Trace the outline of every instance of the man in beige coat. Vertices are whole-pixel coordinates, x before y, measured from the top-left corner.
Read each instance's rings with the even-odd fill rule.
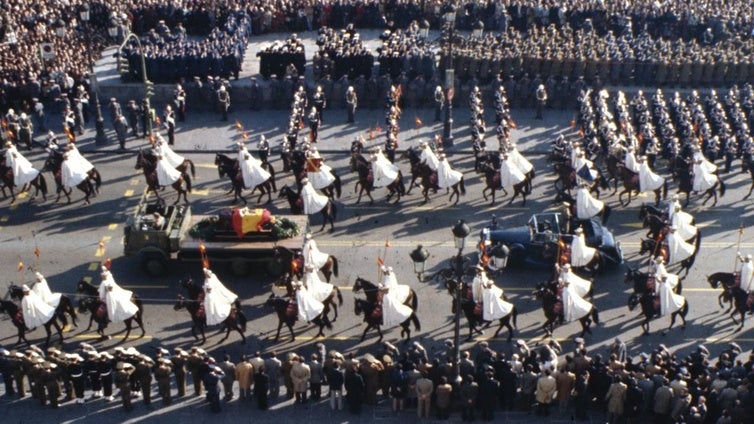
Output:
[[[568,410],[568,406],[571,394],[575,386],[576,378],[575,374],[571,372],[563,365],[558,373],[556,377],[557,393],[557,397],[559,405],[559,411],[562,415]]]
[[[421,377],[416,382],[416,391],[418,403],[417,410],[417,415],[420,419],[421,417],[430,418],[430,410],[431,398],[434,388],[433,382],[427,377],[427,373],[423,372]]]
[[[292,363],[290,373],[290,377],[293,384],[293,389],[297,403],[305,403],[307,400],[308,383],[311,376],[311,371],[309,366],[303,362],[299,356],[296,356],[291,359]]]
[[[240,399],[251,398],[251,386],[254,373],[254,366],[248,361],[248,357],[245,355],[241,355],[241,361],[235,366],[235,377],[239,385]]]
[[[624,412],[624,406],[628,387],[622,380],[621,376],[615,375],[613,384],[609,388],[605,398],[607,402],[608,418],[608,423],[613,424],[619,422]]]
[[[538,379],[535,393],[539,408],[538,413],[545,416],[549,416],[549,407],[556,394],[557,388],[556,380],[551,374],[550,370],[546,369],[541,377]]]

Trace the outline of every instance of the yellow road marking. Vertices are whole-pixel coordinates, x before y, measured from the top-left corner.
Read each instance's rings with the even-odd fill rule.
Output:
[[[4,216],[0,217],[0,222],[7,222],[9,220],[9,216],[5,215],[7,216]]]
[[[136,328],[132,328],[132,334],[128,337],[131,339],[151,339],[154,337],[150,335],[146,335],[142,337],[137,336],[139,330],[137,325]],[[102,337],[96,333],[94,334],[81,334],[73,336],[73,338],[82,339],[99,339]],[[108,337],[115,339],[123,339],[126,335],[121,334],[119,335],[112,335]],[[137,335],[134,337],[133,330],[137,330]]]
[[[21,192],[16,195],[17,199],[23,199],[27,197],[28,196],[28,192]]]
[[[107,242],[109,242],[112,238],[112,236],[103,236],[102,241],[106,243]]]
[[[116,230],[118,228],[119,224],[115,223],[112,223],[108,225],[108,230]]]
[[[129,189],[125,191],[124,194],[125,197],[129,197],[133,195],[135,190]]]
[[[91,283],[92,279],[92,277],[90,276],[86,276],[81,279],[87,283]]]
[[[9,207],[10,210],[14,210],[17,209],[18,205],[19,204],[13,203],[15,204],[11,204]]]
[[[89,271],[95,271],[100,268],[100,263],[98,262],[91,262],[88,268]]]
[[[140,184],[140,180],[138,179],[131,179],[129,182],[130,185],[132,186],[136,186]]]
[[[210,190],[208,189],[193,189],[191,193],[193,195],[208,196],[210,192]]]
[[[198,163],[194,165],[198,168],[213,169],[217,169],[217,165],[216,165],[213,163]]]

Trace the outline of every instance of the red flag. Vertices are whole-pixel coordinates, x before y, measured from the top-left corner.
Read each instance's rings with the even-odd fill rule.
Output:
[[[111,268],[112,262],[110,258],[107,258],[104,263],[105,268],[108,270],[112,269]]]
[[[40,255],[40,250],[37,248],[35,248],[33,252],[36,258],[39,259]]]
[[[421,128],[423,124],[422,120],[420,118],[416,117],[415,116],[415,121],[414,121],[416,129],[417,128]]]
[[[384,260],[382,258],[378,257],[377,259],[377,263],[380,267],[384,266]]]
[[[374,137],[374,130],[370,128],[368,132],[368,136],[369,140],[372,140]]]
[[[248,133],[247,132],[243,132],[242,135],[242,139],[246,140],[246,139],[250,138],[248,136]]]
[[[209,268],[209,262],[208,258],[206,254],[206,249],[203,243],[200,243],[199,249],[203,268]]]
[[[510,121],[509,119],[509,127],[513,129],[517,129],[515,128],[517,127],[515,122],[511,119]]]
[[[18,270],[19,272],[23,270],[24,269],[24,265],[22,261],[21,263],[19,260],[18,265]]]
[[[391,247],[391,245],[389,241],[390,240],[386,240],[385,245],[385,247]]]
[[[235,127],[237,130],[238,131],[243,131],[244,129],[243,125],[237,120],[235,122]]]
[[[570,127],[573,128],[576,126],[576,120],[574,119],[573,118],[570,122]]]

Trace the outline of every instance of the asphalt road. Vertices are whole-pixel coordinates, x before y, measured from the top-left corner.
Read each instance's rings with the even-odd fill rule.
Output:
[[[473,242],[494,212],[503,226],[525,224],[531,214],[551,206],[553,178],[543,156],[529,153],[543,148],[553,132],[566,130],[568,115],[558,114],[556,123],[523,125],[515,133],[522,151],[534,162],[538,173],[532,195],[524,208],[519,201],[509,206],[505,197],[492,206],[481,198],[483,183],[473,171],[473,160],[467,150],[455,150],[450,163],[466,175],[467,193],[456,207],[448,204],[444,194],[438,192],[426,206],[415,189],[397,205],[387,204],[379,193],[374,204],[355,205],[354,175],[348,173],[347,144],[327,142],[325,159],[343,178],[345,190],[338,202],[339,212],[334,233],[314,232],[320,249],[339,258],[340,274],[334,281],[343,291],[345,300],[336,323],[325,339],[314,339],[316,328],[297,324],[295,343],[284,330],[278,343],[273,340],[278,319],[263,304],[273,288],[269,277],[259,272],[243,278],[232,277],[223,267],[214,268],[224,283],[239,295],[249,320],[247,344],[242,345],[236,333],[223,343],[213,330],[204,349],[217,357],[229,352],[233,357],[258,350],[309,354],[318,340],[329,348],[360,354],[378,349],[374,332],[360,342],[363,323],[353,312],[354,302],[350,288],[357,276],[376,281],[378,255],[396,270],[399,283],[411,285],[418,294],[421,328],[412,337],[425,345],[430,355],[442,348],[443,340],[452,337],[451,299],[439,281],[417,282],[408,253],[421,243],[432,253],[427,264],[429,272],[441,270],[455,253],[450,227],[461,217],[474,229],[463,254],[475,261]],[[145,185],[140,171],[134,170],[135,152],[116,154],[108,150],[86,153],[95,146],[87,143],[81,148],[105,178],[101,194],[86,206],[77,192],[71,205],[24,196],[11,206],[8,199],[0,202],[0,265],[5,272],[5,284],[32,281],[34,268],[45,274],[53,290],[73,295],[76,282],[83,277],[99,284],[99,267],[104,258],[112,258],[114,279],[145,299],[146,337],[122,340],[122,324],[112,324],[108,330],[114,339],[99,343],[93,331],[84,331],[89,315],[82,315],[80,327],[66,334],[65,348],[71,349],[84,340],[101,349],[132,345],[149,354],[157,347],[193,346],[187,312],[172,310],[176,296],[183,293],[175,282],[190,275],[201,282],[199,264],[172,263],[169,277],[154,279],[142,275],[136,261],[122,256],[123,223],[137,203]],[[617,336],[626,341],[633,356],[665,343],[672,351],[705,342],[714,355],[729,341],[736,340],[746,351],[754,346],[751,323],[738,333],[716,304],[717,291],[709,288],[704,275],[733,268],[740,223],[748,227],[752,218],[748,202],[740,201],[750,183],[749,175],[735,173],[723,176],[730,189],[714,209],[694,199],[687,210],[694,215],[705,237],[699,255],[683,287],[690,306],[687,329],[661,334],[669,318],[654,320],[650,336],[642,336],[637,313],[628,311],[626,302],[630,288],[622,283],[625,266],[643,266],[645,258],[638,257],[639,242],[644,233],[637,215],[641,197],[625,208],[619,207],[616,196],[605,197],[614,210],[608,226],[622,243],[627,264],[597,277],[595,302],[602,322],[587,339],[590,350],[599,352]],[[541,340],[543,315],[539,304],[529,296],[533,286],[547,277],[543,270],[509,270],[495,279],[521,311],[515,336],[533,343]],[[231,205],[226,182],[219,180],[212,153],[189,152],[185,156],[198,164],[194,192],[189,197],[194,213],[210,213]],[[201,405],[192,400],[183,406],[134,413],[133,421],[155,421],[167,415],[196,422],[212,419],[206,412],[193,416]],[[111,417],[94,403],[83,408],[65,407],[61,411],[67,421],[94,417],[119,421],[129,418],[119,413]],[[227,138],[207,139],[208,129],[200,125],[187,128],[179,141],[183,143],[206,142],[210,151],[232,144]],[[495,350],[510,351],[504,333],[493,339],[490,329],[483,336],[462,345],[465,350],[487,339]],[[558,328],[554,334],[568,352],[579,329],[576,323]],[[7,317],[0,318],[0,345],[9,346],[15,342],[15,331]],[[35,406],[21,411],[18,422],[51,418],[50,411],[37,412]],[[331,415],[325,406],[307,408],[307,412],[328,421],[347,420],[347,415]],[[297,408],[282,408],[263,419],[292,420]],[[367,421],[394,419],[379,406],[361,418]],[[743,253],[754,251],[751,230],[745,229],[741,244]],[[269,207],[275,213],[288,213],[288,205],[277,197]],[[398,329],[385,331],[385,341],[400,342]],[[43,332],[38,329],[28,335],[33,343],[44,342]],[[41,167],[45,154],[37,151],[27,157]],[[334,124],[328,129],[333,134],[349,132],[343,125]],[[293,181],[291,176],[279,174],[278,187]],[[248,407],[235,403],[230,409],[242,415]],[[408,176],[408,161],[402,160],[397,163]],[[319,229],[320,217],[311,218],[313,230]],[[170,201],[176,197],[169,189],[164,192]],[[276,157],[273,164],[280,173],[281,163]],[[36,246],[41,251],[38,261],[33,253]],[[25,266],[17,272],[19,261]]]

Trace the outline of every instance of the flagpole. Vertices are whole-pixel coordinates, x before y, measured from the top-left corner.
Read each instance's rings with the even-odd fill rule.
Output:
[[[737,267],[738,261],[740,253],[740,246],[741,240],[743,233],[743,223],[740,223],[738,233],[737,250],[737,254],[735,259],[734,260],[734,266],[733,271],[735,274]]]

